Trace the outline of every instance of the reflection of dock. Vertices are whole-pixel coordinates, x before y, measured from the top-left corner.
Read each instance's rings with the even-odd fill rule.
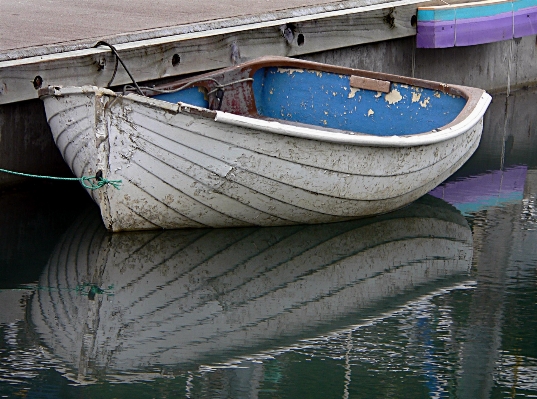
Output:
[[[429,197],[400,211],[378,218],[319,226],[152,232],[109,235],[100,224],[97,216],[76,223],[59,244],[40,280],[41,288],[36,292],[31,304],[31,319],[42,341],[57,359],[61,359],[68,368],[76,370],[78,380],[92,380],[102,369],[110,373],[147,372],[146,367],[186,368],[205,362],[214,363],[234,356],[281,345],[345,326],[361,314],[370,315],[378,304],[389,309],[408,299],[465,277],[472,257],[471,234],[464,218],[453,208],[442,201]]]
[[[484,123],[488,127],[480,144],[480,151],[475,152],[475,157],[470,162],[483,171],[501,169],[505,166],[520,164],[527,164],[530,169],[537,167],[536,159],[533,155],[537,144],[537,135],[533,133],[537,122],[537,114],[535,110],[535,103],[537,99],[537,88],[531,88],[527,90],[520,90],[509,95],[496,95],[486,115]]]
[[[445,199],[463,212],[471,213],[475,253],[472,264],[472,275],[476,280],[468,315],[469,324],[464,329],[465,341],[459,352],[461,361],[458,367],[460,371],[457,383],[457,398],[490,398],[494,386],[499,384],[509,387],[514,393],[517,389],[530,390],[535,386],[534,359],[520,355],[518,346],[524,349],[525,342],[503,342],[511,339],[506,331],[513,329],[512,322],[518,317],[507,313],[513,310],[510,299],[512,287],[528,285],[535,271],[535,261],[536,256],[535,235],[537,220],[536,202],[537,182],[537,172],[533,167],[515,166],[461,179],[454,179],[438,187],[432,194]],[[532,119],[520,123],[531,124]],[[515,138],[515,145],[522,146],[524,142],[518,144]],[[524,312],[523,305],[519,311]]]
[[[430,194],[451,204],[464,214],[468,214],[494,206],[500,206],[504,204],[521,202],[523,196],[524,186],[528,169],[526,166],[515,166],[500,170],[492,171],[463,179],[449,181],[435,188]]]
[[[514,342],[511,334],[516,335],[523,331],[520,327],[515,327],[513,323],[524,323],[527,316],[518,314],[526,311],[518,300],[513,301],[513,288],[520,288],[531,283],[535,270],[535,262],[537,249],[535,245],[536,231],[535,202],[537,175],[534,170],[529,169],[526,175],[523,197],[518,201],[487,209],[473,216],[480,222],[474,224],[474,245],[477,249],[473,264],[473,274],[477,282],[470,306],[468,319],[472,321],[466,328],[467,341],[461,351],[461,372],[458,381],[457,396],[463,398],[487,398],[491,396],[494,386],[501,385],[508,388],[512,394],[523,395],[524,390],[534,390],[536,386],[535,373],[534,345],[519,338]]]

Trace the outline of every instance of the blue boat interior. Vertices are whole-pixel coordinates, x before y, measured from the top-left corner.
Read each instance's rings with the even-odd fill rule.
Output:
[[[203,87],[199,87],[195,86],[197,87],[192,87],[175,92],[171,93],[160,94],[152,97],[165,101],[173,103],[181,102],[205,108],[209,108],[209,103],[207,98],[206,91]]]
[[[251,85],[257,114],[262,117],[347,131],[384,136],[417,134],[437,129],[451,122],[463,109],[467,100],[463,97],[445,93],[440,91],[397,83],[391,83],[389,92],[385,93],[351,86],[351,76],[314,70],[273,67],[263,67],[255,72]],[[154,97],[171,102],[182,102],[208,108],[207,90],[197,86],[171,94],[162,94]],[[234,84],[224,88],[226,97],[233,97]]]

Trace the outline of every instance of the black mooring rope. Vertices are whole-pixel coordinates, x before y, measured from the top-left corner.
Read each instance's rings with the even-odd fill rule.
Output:
[[[138,94],[144,96],[144,94],[140,88],[132,75],[124,63],[121,59],[115,47],[112,45],[104,41],[98,41],[94,47],[98,47],[102,45],[107,46],[109,47],[116,57],[116,62],[114,70],[114,72],[111,79],[108,84],[108,87],[110,87],[115,77],[117,70],[118,65],[118,61],[120,62],[127,73],[131,79],[135,87]]]

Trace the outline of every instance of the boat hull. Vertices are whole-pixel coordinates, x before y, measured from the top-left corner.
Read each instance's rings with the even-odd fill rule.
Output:
[[[106,89],[85,87],[69,89],[54,89],[53,95],[42,96],[54,138],[64,158],[76,176],[93,176],[99,169],[108,180],[122,180],[121,189],[107,186],[89,193],[100,207],[103,220],[107,228],[112,231],[170,228],[207,227],[269,226],[334,222],[384,213],[403,207],[431,190],[462,166],[479,145],[482,129],[482,116],[491,99],[485,92],[478,101],[480,109],[470,114],[471,118],[445,129],[444,135],[437,133],[398,137],[378,137],[367,135],[351,135],[336,131],[254,118],[162,101],[135,95],[120,96]]]

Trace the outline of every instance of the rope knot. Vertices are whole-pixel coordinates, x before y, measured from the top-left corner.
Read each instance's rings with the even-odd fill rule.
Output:
[[[123,180],[109,180],[103,177],[101,172],[100,176],[98,173],[96,176],[83,176],[80,180],[82,185],[86,188],[91,190],[95,190],[100,188],[108,184],[119,190]]]

